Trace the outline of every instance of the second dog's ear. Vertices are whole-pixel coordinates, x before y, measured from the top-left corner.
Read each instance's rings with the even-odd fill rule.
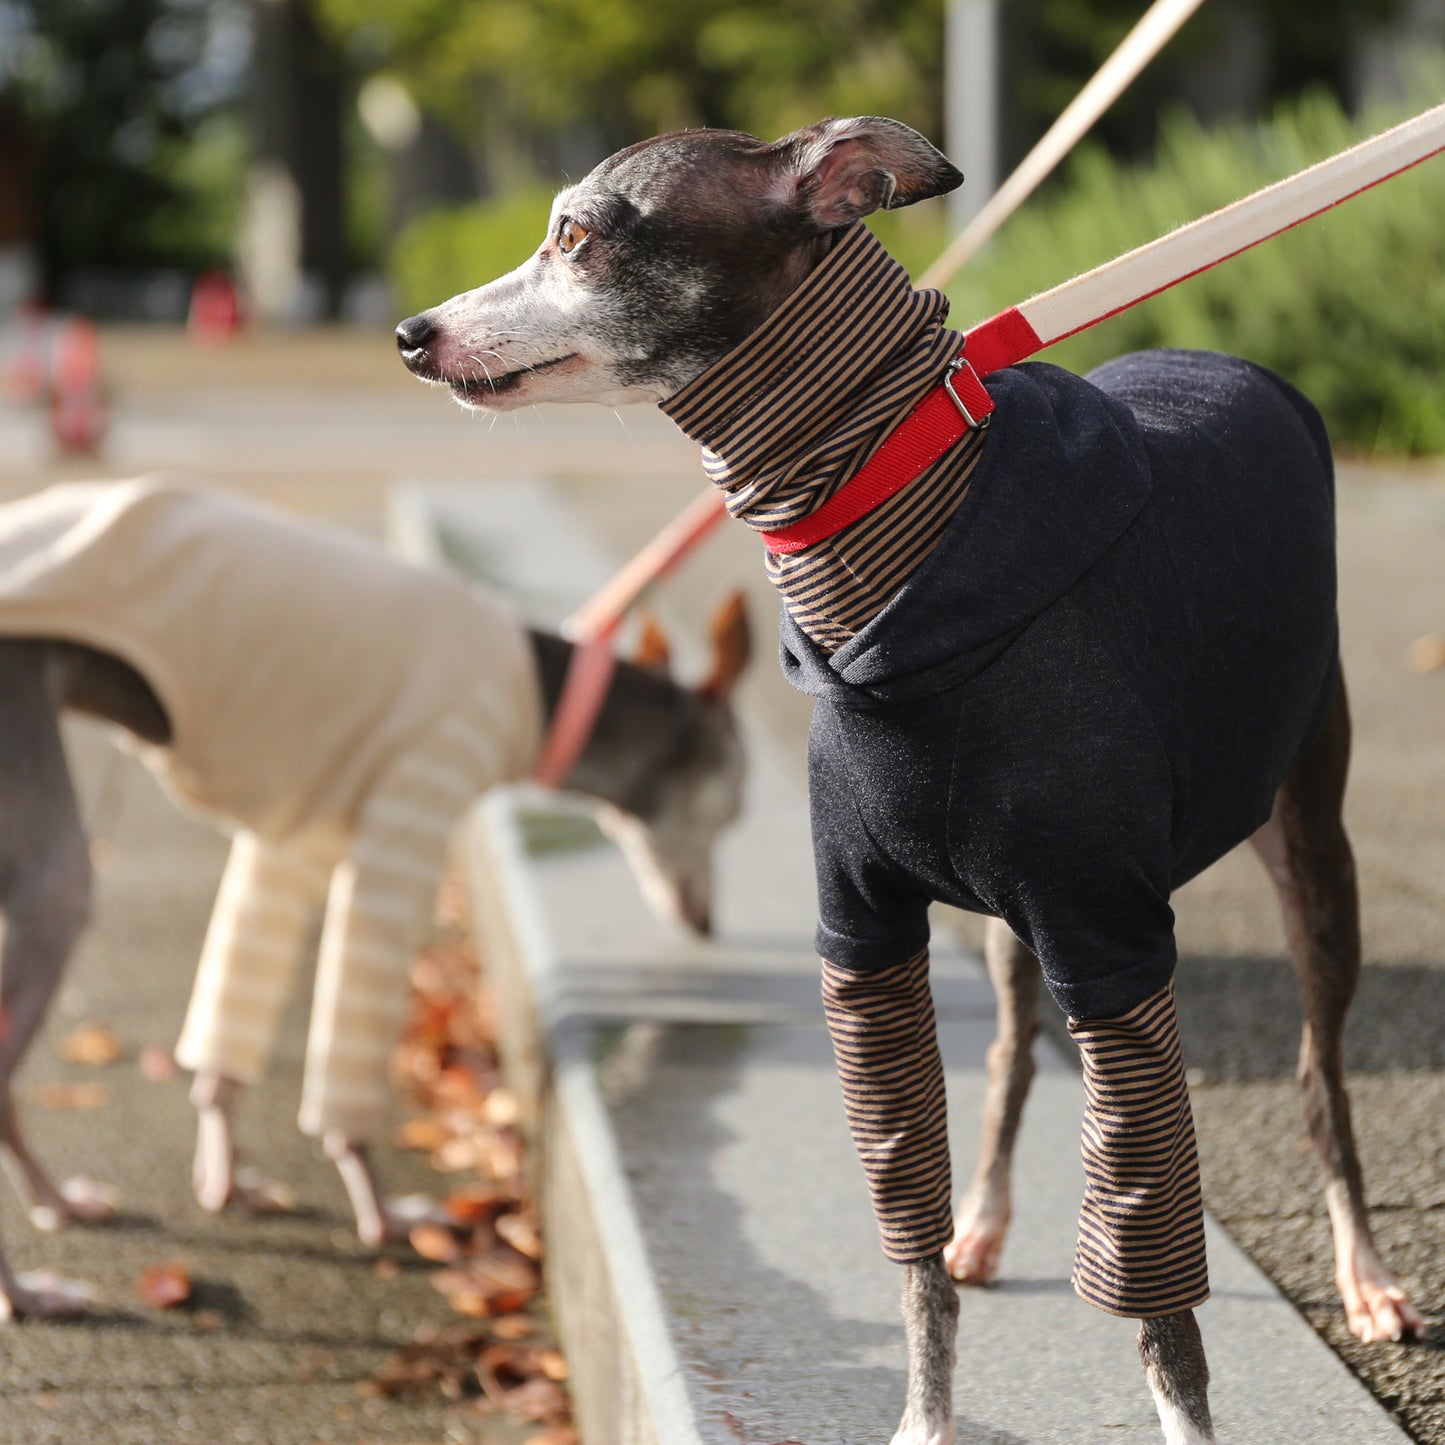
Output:
[[[644,610],[641,614],[642,631],[633,660],[637,666],[665,673],[669,671],[671,656],[670,644],[655,616]]]
[[[714,654],[711,672],[697,690],[702,696],[716,703],[726,702],[746,666],[751,652],[751,636],[745,600],[742,591],[735,591],[715,610],[710,620],[709,629]]]
[[[784,136],[769,148],[777,167],[770,192],[805,225],[822,231],[846,225],[880,209],[893,209],[954,190],[963,180],[962,173],[919,133],[898,121],[880,117],[831,118]]]

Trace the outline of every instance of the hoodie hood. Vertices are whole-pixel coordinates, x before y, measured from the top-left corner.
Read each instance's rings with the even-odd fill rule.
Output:
[[[784,611],[781,630],[781,661],[786,678],[803,692],[850,707],[927,694],[953,685],[985,667],[1040,613],[1069,590],[1127,529],[1149,497],[1152,484],[1144,438],[1130,409],[1081,378],[1050,364],[1027,363],[991,374],[986,383],[997,407],[966,493],[933,549],[875,618],[831,654],[815,644]]]

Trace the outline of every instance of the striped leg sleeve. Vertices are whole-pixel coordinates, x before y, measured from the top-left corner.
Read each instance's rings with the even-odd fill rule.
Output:
[[[898,1264],[922,1261],[940,1253],[951,1237],[951,1171],[947,1137],[944,1077],[929,981],[929,955],[927,949],[908,961],[877,972],[853,971],[823,960],[823,998],[850,1127],[867,1178],[885,1255]]]
[[[1067,1022],[1082,1055],[1086,1096],[1082,1149],[1086,1184],[1073,1277],[1074,1289],[1083,1299],[1109,1313],[1132,1318],[1150,1318],[1194,1308],[1209,1298],[1200,1182],[1192,1115],[1184,1076],[1172,984],[1118,1019]]]
[[[389,1099],[389,1063],[407,1010],[409,965],[431,915],[453,825],[466,808],[502,774],[504,761],[496,727],[490,724],[483,694],[449,714],[429,736],[402,755],[369,796],[361,812],[350,856],[336,870],[326,911],[310,1025],[300,1118],[301,1129],[315,1136],[336,1130],[359,1142],[375,1135]]]
[[[336,853],[302,840],[274,845],[244,831],[234,841],[211,918],[185,1023],[176,1050],[176,1059],[187,1069],[212,1071],[247,1085],[255,1082],[263,1070],[273,1044],[280,1015],[290,992],[298,958],[325,895]]]

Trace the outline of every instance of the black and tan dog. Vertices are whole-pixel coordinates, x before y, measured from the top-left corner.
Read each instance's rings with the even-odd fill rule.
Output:
[[[1404,1338],[1422,1323],[1371,1241],[1342,1075],[1341,1030],[1361,965],[1355,875],[1340,813],[1350,730],[1337,650],[1331,456],[1318,414],[1287,383],[1241,360],[1199,352],[1129,356],[1082,380],[1047,364],[1012,367],[987,378],[995,413],[858,522],[766,563],[783,596],[783,662],[792,682],[818,698],[809,752],[825,999],[850,1115],[889,1256],[902,1264],[911,1379],[896,1445],[950,1445],[957,1279],[990,1278],[1007,1222],[1007,1159],[1031,1068],[1032,1004],[1040,969],[1082,1049],[1087,1090],[1086,1182],[1074,1285],[1092,1304],[1141,1321],[1139,1347],[1167,1440],[1182,1445],[1212,1442],[1205,1359],[1192,1309],[1208,1296],[1197,1163],[1174,1014],[1172,890],[1248,837],[1278,887],[1306,1005],[1301,1077],[1335,1233],[1339,1281],[1353,1330],[1364,1339]],[[941,381],[965,338],[946,329],[943,297],[914,290],[859,218],[954,189],[962,177],[923,137],[894,121],[828,120],[769,144],[740,133],[695,131],[657,137],[616,154],[558,197],[540,249],[514,272],[401,323],[396,335],[405,365],[472,407],[504,409],[546,401],[654,401],[704,448],[704,467],[735,517],[767,534],[816,513]],[[1006,1027],[995,1055],[981,1175],[953,1225],[942,1082],[927,979],[928,903],[934,899],[992,916],[987,957]]]

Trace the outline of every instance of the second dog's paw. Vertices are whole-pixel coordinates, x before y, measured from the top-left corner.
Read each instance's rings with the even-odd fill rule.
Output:
[[[8,1292],[0,1291],[0,1323],[19,1318],[48,1319],[78,1318],[90,1313],[95,1305],[95,1298],[90,1286],[78,1281],[66,1279],[48,1270],[22,1272],[16,1279],[15,1288]]]
[[[54,1232],[72,1224],[103,1224],[114,1218],[120,1208],[121,1196],[114,1187],[83,1176],[78,1176],[65,1181],[59,1186],[56,1197],[48,1201],[34,1204],[28,1211],[31,1222],[36,1228],[46,1232]]]

